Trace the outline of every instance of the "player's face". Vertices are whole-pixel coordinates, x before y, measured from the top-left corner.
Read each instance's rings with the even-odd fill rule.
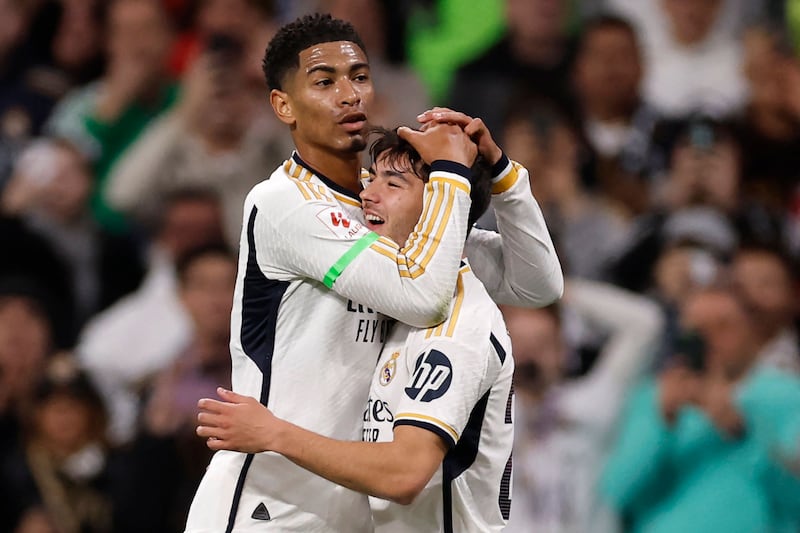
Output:
[[[394,164],[388,164],[385,157],[379,157],[374,166],[370,171],[371,177],[368,184],[361,193],[362,207],[367,227],[382,236],[388,237],[398,244],[404,244],[420,218],[423,202],[423,195],[425,184],[422,179],[413,172],[407,162],[399,161]]]
[[[280,119],[291,126],[296,146],[301,150],[305,147],[318,150],[354,153],[362,150],[366,147],[365,132],[368,110],[373,98],[373,87],[367,58],[360,46],[348,41],[338,41],[314,45],[299,53],[299,68],[285,77],[284,91],[273,91],[278,97],[272,96],[272,103]]]

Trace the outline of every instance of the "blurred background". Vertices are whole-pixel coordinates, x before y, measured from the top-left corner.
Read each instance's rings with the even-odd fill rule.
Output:
[[[530,169],[532,190],[544,211],[567,277],[565,298],[542,310],[504,308],[517,366],[515,477],[510,532],[800,532],[800,359],[798,263],[800,248],[800,0],[0,0],[0,531],[18,533],[179,532],[210,453],[194,434],[196,401],[229,384],[229,322],[244,195],[292,153],[291,137],[270,110],[260,64],[267,42],[281,24],[307,12],[323,11],[353,22],[367,46],[378,96],[371,122],[390,127],[416,124],[417,113],[440,104],[483,118],[507,154]],[[494,229],[491,212],[479,224]]]

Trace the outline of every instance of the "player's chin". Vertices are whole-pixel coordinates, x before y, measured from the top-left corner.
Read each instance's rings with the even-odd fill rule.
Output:
[[[350,136],[348,145],[347,146],[347,151],[350,152],[355,153],[363,151],[367,147],[367,142],[365,136],[360,133],[358,134],[354,134]]]

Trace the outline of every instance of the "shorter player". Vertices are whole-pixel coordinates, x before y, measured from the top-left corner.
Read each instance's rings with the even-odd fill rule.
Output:
[[[498,309],[466,262],[462,264],[449,318],[437,327],[422,329],[398,323],[383,350],[374,375],[364,416],[363,443],[329,439],[278,418],[256,400],[222,389],[217,392],[226,403],[210,399],[200,400],[198,435],[208,438],[208,447],[252,453],[272,451],[329,480],[374,497],[370,499],[376,531],[459,532],[501,531],[510,511],[511,452],[513,439],[512,378],[514,366],[505,325]],[[430,169],[411,146],[393,132],[386,132],[370,147],[374,163],[368,184],[360,196],[368,228],[397,242],[406,242],[420,216],[423,203],[423,189]],[[490,195],[489,169],[472,169],[486,175],[474,178],[469,226],[489,207]]]

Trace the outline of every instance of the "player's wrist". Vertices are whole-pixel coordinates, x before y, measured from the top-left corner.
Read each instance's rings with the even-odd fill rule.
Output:
[[[440,178],[445,179],[456,179],[462,182],[470,188],[472,173],[471,169],[461,163],[455,161],[444,159],[439,159],[432,162],[430,168],[430,179],[433,180]]]

